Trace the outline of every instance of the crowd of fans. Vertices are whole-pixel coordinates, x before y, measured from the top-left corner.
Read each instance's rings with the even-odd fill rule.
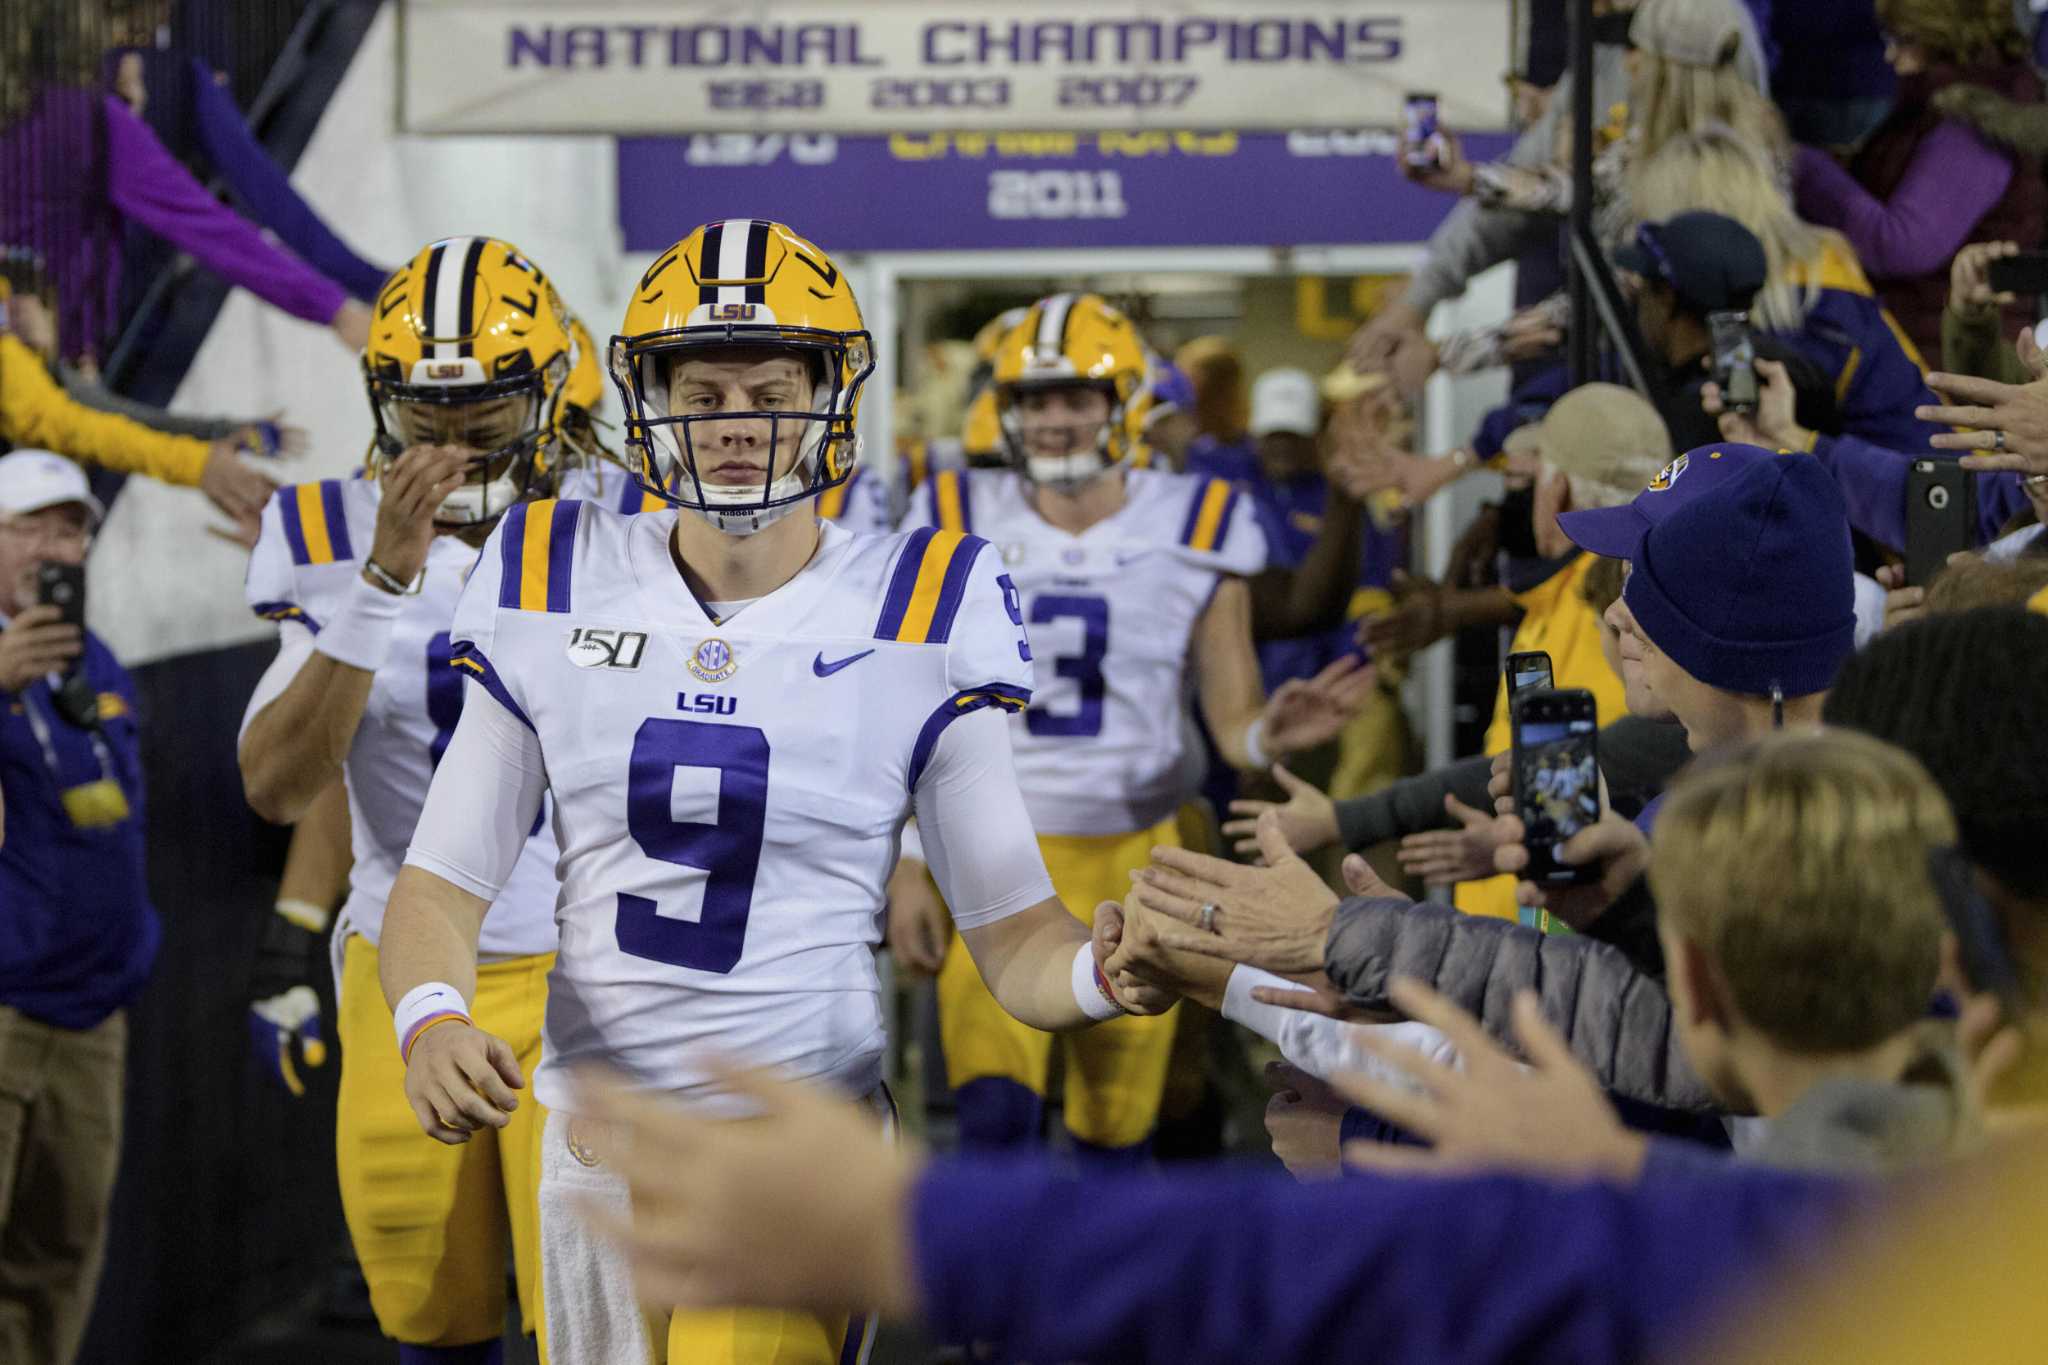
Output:
[[[1501,161],[1469,162],[1453,132],[1402,150],[1404,173],[1455,200],[1407,285],[1354,336],[1331,374],[1251,366],[1227,340],[1204,337],[1155,365],[1144,435],[1152,461],[1228,480],[1255,500],[1273,566],[1252,583],[1252,628],[1267,689],[1363,654],[1379,687],[1339,741],[1242,788],[1212,762],[1213,851],[1159,849],[1120,905],[1112,975],[1190,999],[1266,1040],[1270,1148],[1290,1173],[1186,1166],[1156,1180],[1068,1175],[1039,1156],[935,1156],[883,1142],[862,1110],[766,1076],[735,1074],[764,1117],[720,1126],[602,1087],[594,1111],[642,1134],[621,1161],[641,1215],[626,1236],[644,1292],[667,1302],[890,1311],[1009,1358],[1157,1360],[1818,1359],[1866,1328],[1826,1316],[1853,1270],[1871,1305],[1867,1359],[1934,1359],[1944,1326],[1901,1290],[1923,1273],[1914,1248],[1993,1220],[1980,1268],[2008,1245],[2041,1265],[2039,1201],[1998,1198],[2038,1176],[2048,1080],[2048,732],[2031,709],[2048,655],[2048,246],[2046,24],[2010,0],[1600,0],[1594,54],[1593,223],[1634,323],[1601,333],[1598,376],[1572,375],[1560,245],[1575,195],[1562,34],[1539,25],[1515,82],[1524,131]],[[0,786],[0,1359],[68,1359],[89,1311],[115,1162],[121,1096],[123,1021],[157,942],[142,869],[135,690],[108,649],[49,596],[50,570],[81,564],[104,511],[78,463],[198,487],[252,544],[276,457],[306,444],[281,414],[196,417],[135,403],[100,381],[94,364],[116,329],[125,229],[142,229],[358,350],[381,278],[297,198],[203,62],[159,48],[114,54],[0,122],[0,165],[93,167],[93,176],[34,173],[0,203],[0,537]],[[1588,694],[1597,724],[1598,815],[1555,850],[1570,876],[1534,876],[1510,676],[1495,669],[1476,751],[1416,773],[1398,696],[1410,657],[1441,640],[1477,636],[1500,658],[1546,655],[1548,688]],[[1000,458],[961,342],[924,439],[901,450],[896,502],[936,467]],[[1443,455],[1417,452],[1413,411],[1430,376],[1510,370],[1510,397]],[[1406,520],[1482,471],[1502,481],[1433,581],[1411,565]],[[1449,333],[1429,317],[1487,267],[1513,261],[1519,305],[1499,326]],[[946,933],[898,885],[887,946],[909,971],[937,972]],[[156,81],[172,83],[181,133],[267,232],[204,188],[150,123]],[[1170,1086],[1157,1148],[1200,1128],[1204,1083]],[[1967,1279],[1952,1308],[2039,1328],[2040,1303],[1977,1298]],[[1969,545],[1915,574],[1939,534]],[[1731,1311],[1743,1296],[1778,1296],[1764,1318]]]

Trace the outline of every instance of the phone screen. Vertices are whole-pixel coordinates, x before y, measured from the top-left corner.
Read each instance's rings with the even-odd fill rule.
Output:
[[[1547,661],[1529,660],[1511,664],[1510,683],[1511,696],[1532,690],[1549,690],[1554,686],[1552,670]]]
[[[1404,110],[1406,123],[1404,156],[1409,165],[1429,170],[1441,164],[1437,139],[1439,132],[1438,100],[1436,94],[1412,93],[1405,98]]]
[[[1713,351],[1713,379],[1721,391],[1724,405],[1731,410],[1750,411],[1757,406],[1759,393],[1755,367],[1754,341],[1746,315],[1735,312],[1716,312],[1709,317]]]
[[[1596,757],[1596,719],[1588,714],[1570,717],[1517,720],[1515,753],[1517,806],[1525,828],[1524,842],[1532,855],[1528,875],[1534,881],[1569,882],[1577,879],[1578,872],[1555,861],[1554,848],[1600,818],[1599,776]]]

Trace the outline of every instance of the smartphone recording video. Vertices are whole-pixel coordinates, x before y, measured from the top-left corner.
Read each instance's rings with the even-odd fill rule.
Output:
[[[1759,382],[1756,374],[1754,341],[1747,314],[1737,311],[1723,311],[1710,314],[1708,319],[1712,346],[1713,379],[1720,391],[1724,408],[1731,411],[1752,412],[1757,408],[1759,399]]]
[[[1512,728],[1514,791],[1530,862],[1523,876],[1540,885],[1571,885],[1596,880],[1598,868],[1563,864],[1556,856],[1557,847],[1600,818],[1596,704],[1591,693],[1583,689],[1531,691],[1515,699]]]
[[[1506,661],[1505,668],[1511,699],[1527,692],[1554,688],[1553,666],[1549,655],[1544,651],[1511,652]]]
[[[1442,163],[1438,100],[1434,93],[1412,92],[1405,96],[1404,107],[1406,121],[1403,157],[1408,165],[1419,170],[1432,171],[1440,168]]]

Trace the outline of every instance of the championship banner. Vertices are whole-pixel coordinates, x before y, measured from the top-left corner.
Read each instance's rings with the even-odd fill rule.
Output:
[[[1254,133],[1193,131],[902,133],[885,136],[700,134],[687,137],[621,138],[618,143],[618,195],[623,244],[628,252],[661,251],[699,222],[725,217],[765,217],[802,225],[833,252],[1056,247],[1271,246],[1423,241],[1456,201],[1403,179],[1395,160],[1399,141],[1386,129]],[[1466,139],[1466,154],[1482,160],[1506,153],[1506,134],[1477,134]]]
[[[1223,128],[1277,130],[1399,125],[1407,91],[1435,93],[1444,125],[1465,131],[1504,127],[1511,19],[1505,0],[1323,0],[1032,0],[1004,5],[974,0],[766,0],[724,5],[586,0],[401,0],[401,128],[426,133],[898,132],[959,129],[1060,130]]]

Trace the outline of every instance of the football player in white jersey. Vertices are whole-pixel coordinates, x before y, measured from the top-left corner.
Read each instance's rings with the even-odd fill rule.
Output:
[[[1011,461],[1009,470],[939,471],[916,498],[906,523],[982,535],[994,543],[1018,589],[1041,675],[1041,689],[1012,726],[1019,783],[1060,898],[1076,917],[1092,921],[1097,904],[1120,900],[1156,845],[1180,845],[1175,814],[1190,789],[1184,699],[1190,682],[1219,751],[1238,768],[1261,771],[1280,756],[1330,740],[1367,696],[1372,677],[1352,658],[1265,695],[1252,642],[1248,578],[1266,567],[1266,543],[1246,498],[1222,480],[1138,467],[1149,367],[1138,333],[1126,316],[1093,294],[1060,294],[1039,301],[1003,336],[994,355],[993,388]],[[958,954],[948,954],[939,974],[941,1033],[965,1144],[1009,1147],[1037,1140],[1053,1039],[998,1011]],[[1075,1151],[1087,1162],[1117,1165],[1143,1158],[1158,1114],[1172,1043],[1172,1019],[1131,1017],[1067,1039],[1064,1117]],[[913,861],[892,880],[892,940],[937,938],[927,925],[936,914]]]
[[[306,813],[338,777],[346,783],[353,858],[349,893],[333,935],[342,1063],[336,1151],[345,1213],[380,1325],[409,1365],[482,1359],[503,1336],[506,1256],[511,1252],[526,1330],[539,1323],[538,1228],[540,1105],[518,1102],[509,1122],[466,1148],[425,1141],[403,1094],[404,1064],[378,978],[387,900],[432,778],[464,709],[464,683],[449,665],[455,606],[488,531],[511,509],[552,490],[565,385],[574,363],[566,313],[548,280],[508,242],[472,236],[433,242],[386,283],[362,362],[377,432],[366,476],[283,489],[265,511],[246,586],[253,609],[280,624],[281,649],[250,702],[238,751],[249,802],[266,818],[287,823]],[[471,1008],[498,1040],[489,1059],[493,1092],[506,1098],[539,1060],[546,975],[554,954],[555,844],[547,827],[529,821],[504,890],[483,929]]]
[[[577,1201],[624,1208],[624,1187],[607,1165],[605,1133],[576,1122],[570,1068],[600,1061],[708,1113],[740,1114],[717,1069],[721,1055],[830,1083],[886,1109],[880,1083],[886,1042],[874,950],[899,832],[912,809],[966,945],[1003,1007],[1040,1029],[1069,1030],[1167,999],[1119,992],[1097,969],[1109,952],[1054,899],[1013,775],[1006,713],[1027,705],[1032,672],[1015,594],[992,547],[958,531],[863,537],[817,519],[816,498],[856,469],[858,400],[873,359],[851,286],[826,253],[778,223],[730,219],[703,226],[660,256],[639,281],[611,355],[643,481],[676,509],[626,517],[574,499],[515,508],[494,534],[456,612],[456,657],[479,688],[437,776],[387,913],[382,979],[401,1028],[415,1030],[405,1087],[425,1130],[449,1142],[509,1119],[491,1061],[503,1047],[471,1009],[478,932],[548,788],[561,852],[560,941],[534,1095],[549,1109],[542,1178],[543,1265],[553,1357],[574,1361],[819,1362],[865,1358],[868,1324],[771,1313],[638,1313],[623,1255],[588,1229]]]

